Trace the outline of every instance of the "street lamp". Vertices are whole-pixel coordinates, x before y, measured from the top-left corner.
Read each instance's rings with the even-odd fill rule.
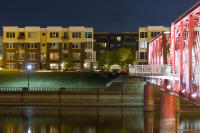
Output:
[[[28,78],[28,89],[29,87],[29,73],[32,69],[32,65],[30,64],[27,65]]]

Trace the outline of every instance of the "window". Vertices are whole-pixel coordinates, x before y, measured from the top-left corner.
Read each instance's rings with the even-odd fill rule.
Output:
[[[115,45],[114,44],[110,44],[110,47],[111,49],[115,47]]]
[[[86,57],[84,58],[88,59],[92,59],[92,52],[86,52],[85,55]]]
[[[73,69],[81,69],[81,63],[75,63],[73,67]]]
[[[36,58],[36,53],[29,53],[28,55],[28,59],[31,60],[35,60]]]
[[[125,41],[128,42],[132,41],[132,37],[130,36],[125,36]]]
[[[29,49],[33,49],[37,48],[37,44],[33,43],[29,43],[28,46]]]
[[[80,55],[82,54],[78,53],[72,53],[72,58],[75,60],[80,60]]]
[[[18,61],[19,60],[23,61],[25,59],[25,55],[20,53],[18,57]]]
[[[92,38],[92,32],[85,32],[85,38]]]
[[[15,69],[15,64],[13,63],[8,63],[7,66],[8,69]]]
[[[64,43],[64,50],[67,50],[67,43]]]
[[[6,35],[7,38],[15,38],[15,32],[7,32]]]
[[[131,44],[127,43],[123,45],[127,48],[130,48],[131,46]]]
[[[104,49],[107,45],[107,43],[100,43],[100,47],[104,47]]]
[[[147,42],[146,41],[144,42],[140,42],[139,46],[140,44],[140,48],[147,48]]]
[[[85,49],[92,49],[92,42],[86,42],[85,45]]]
[[[64,32],[63,39],[67,40],[68,38],[68,33],[66,32]]]
[[[57,32],[50,32],[50,38],[58,38],[59,37],[59,33]]]
[[[14,48],[14,44],[12,43],[7,43],[7,48],[9,49],[13,49]]]
[[[24,44],[22,43],[20,43],[18,47],[19,50],[24,50]]]
[[[81,38],[81,32],[72,32],[72,38]]]
[[[59,64],[57,63],[50,63],[50,69],[56,70],[59,69]]]
[[[14,54],[14,52],[12,53],[8,52],[7,55],[7,59],[11,60],[14,59],[15,52]]]
[[[145,55],[144,56],[145,53],[144,52],[140,52],[140,59],[144,59]]]
[[[63,54],[63,59],[64,59],[68,58],[68,54]]]
[[[119,36],[118,35],[116,39],[118,40],[116,41],[121,41],[121,37]]]
[[[160,34],[160,32],[151,32],[151,37],[153,38]]]
[[[43,54],[42,52],[41,56],[41,60],[44,61],[46,60],[46,54]]]
[[[51,43],[50,45],[50,49],[58,49],[58,43]]]
[[[80,49],[81,48],[81,44],[79,43],[73,43],[72,45],[72,49]]]
[[[20,40],[21,38],[21,40],[25,39],[25,32],[19,32],[18,40],[19,39]]]
[[[43,47],[45,47],[45,44],[42,44]]]
[[[50,53],[50,60],[59,60],[59,54],[57,53]]]
[[[45,33],[42,33],[42,36],[45,36]]]
[[[147,38],[147,32],[140,32],[140,38]]]
[[[37,34],[36,32],[28,32],[28,38],[36,38]]]

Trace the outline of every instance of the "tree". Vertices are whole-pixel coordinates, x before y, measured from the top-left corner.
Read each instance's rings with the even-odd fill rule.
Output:
[[[69,58],[64,59],[63,64],[64,69],[72,69],[75,63],[73,59],[68,57]]]
[[[107,69],[108,70],[109,69],[111,65],[115,64],[117,59],[119,59],[115,56],[118,55],[113,52],[109,51],[104,51],[104,52],[100,54],[98,64],[98,68],[101,69]]]
[[[118,52],[119,60],[118,64],[122,67],[122,68],[127,69],[129,64],[132,64],[135,60],[135,54],[134,56],[133,51],[130,50],[132,49],[126,48],[120,48]]]

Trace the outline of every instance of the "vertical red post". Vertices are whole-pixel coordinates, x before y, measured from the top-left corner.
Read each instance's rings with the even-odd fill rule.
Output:
[[[175,33],[176,28],[177,27],[173,26],[173,43],[174,41],[173,46],[173,72],[175,75],[175,46],[176,42],[175,35],[176,31]]]
[[[153,133],[153,127],[154,123],[153,125],[154,121],[154,113],[152,112],[144,112],[144,133]]]
[[[189,32],[188,47],[188,70],[189,68],[188,72],[188,76],[189,74],[188,79],[188,86],[187,90],[188,88],[187,92],[190,93],[191,93],[192,87],[192,48],[193,44],[194,30],[193,17],[191,14],[189,17]]]
[[[164,133],[165,132],[170,133],[174,133],[176,131],[175,126],[176,128],[175,123],[175,101],[174,96],[173,96],[169,94],[165,93],[166,94],[162,94],[161,97],[160,115],[160,133]]]
[[[157,64],[157,55],[158,49],[157,51],[158,47],[158,43],[156,39],[155,41],[155,58],[156,56],[155,61],[156,66]]]
[[[152,55],[152,63],[154,66],[154,50],[155,52],[154,47],[154,42],[153,42]]]
[[[181,92],[183,88],[182,89],[183,85],[182,87],[183,83],[183,52],[184,38],[184,28],[183,21],[181,21],[180,24],[180,57],[179,62],[180,60],[180,65],[179,80],[179,88]]]
[[[154,106],[153,91],[153,87],[147,84],[147,85],[144,86],[144,111],[153,111],[154,110]]]
[[[162,39],[159,39],[159,65],[161,65],[161,49]]]

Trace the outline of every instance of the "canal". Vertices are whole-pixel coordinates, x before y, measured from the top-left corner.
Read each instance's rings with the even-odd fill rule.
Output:
[[[175,120],[171,121],[162,115],[161,108],[161,99],[163,95],[169,95],[155,88],[154,91],[154,112],[145,112],[143,107],[37,107],[29,106],[5,107],[7,106],[0,107],[0,133],[160,133],[169,133],[174,132],[178,133],[191,132],[196,132],[200,131],[200,110],[196,107],[181,100],[174,98],[175,106],[180,105],[177,110],[175,108],[174,116]],[[134,94],[142,98],[143,100],[143,87],[135,88],[131,87],[130,83],[126,83],[129,85],[123,85],[124,89],[135,92]],[[171,112],[167,112],[164,116],[170,116]],[[142,105],[144,100],[136,101],[141,103]],[[163,102],[167,103],[170,101],[165,101]],[[174,124],[174,128],[170,126]]]

